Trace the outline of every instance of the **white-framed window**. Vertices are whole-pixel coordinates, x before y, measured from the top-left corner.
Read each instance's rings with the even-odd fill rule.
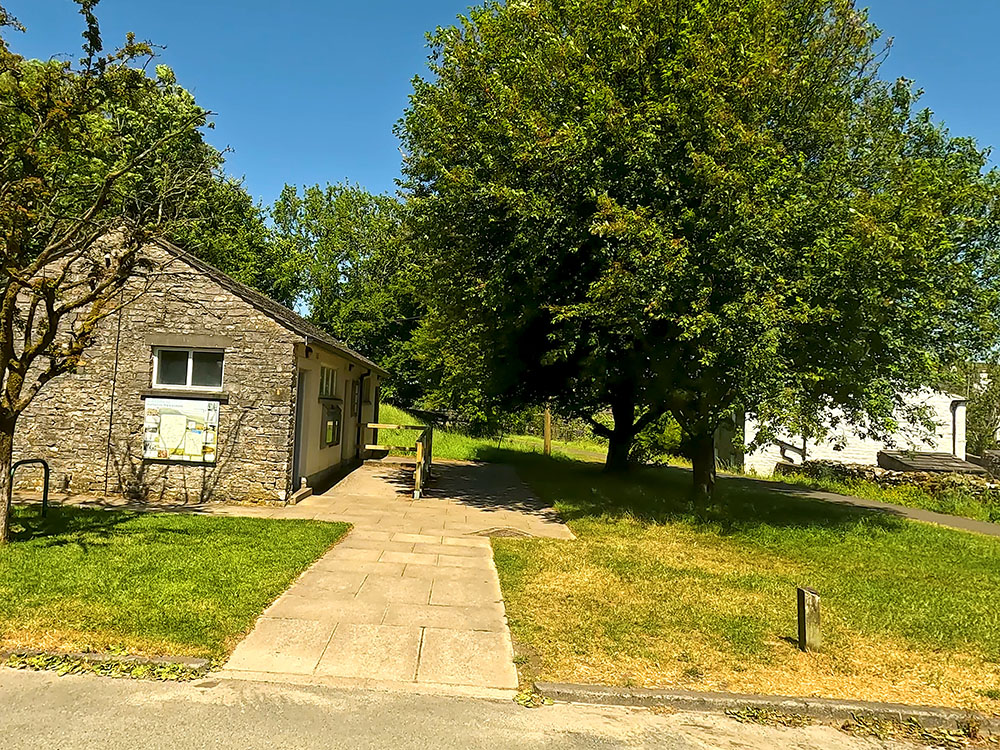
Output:
[[[342,410],[340,405],[336,403],[326,402],[322,405],[321,444],[324,448],[339,445],[341,441],[342,423]]]
[[[160,347],[155,347],[153,351],[153,387],[200,390],[220,390],[223,382],[224,354],[223,350],[206,350]]]
[[[320,398],[335,398],[337,389],[336,377],[337,372],[334,368],[320,367],[320,385],[319,394]]]

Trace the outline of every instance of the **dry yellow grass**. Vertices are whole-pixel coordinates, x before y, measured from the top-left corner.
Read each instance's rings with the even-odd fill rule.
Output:
[[[786,642],[773,641],[774,658],[766,664],[736,666],[730,656],[697,637],[688,637],[681,651],[667,647],[659,658],[637,657],[624,654],[583,656],[560,649],[551,654],[531,678],[543,681],[622,685],[652,688],[675,688],[755,694],[848,699],[916,705],[951,706],[993,714],[1000,713],[999,703],[978,692],[983,686],[1000,684],[1000,667],[973,656],[917,651],[898,644],[883,643],[875,646],[861,638],[836,654],[805,654]],[[700,675],[691,675],[690,664],[697,664]]]
[[[528,659],[520,666],[525,679],[834,698],[959,707],[1000,714],[1000,701],[990,697],[1000,686],[1000,612],[991,592],[1000,587],[1000,543],[995,540],[770,494],[723,493],[722,514],[710,519],[691,518],[675,498],[671,472],[651,472],[634,479],[611,478],[564,463],[523,461],[518,467],[537,492],[557,505],[579,538],[575,541],[496,539],[494,547],[513,635]],[[825,649],[820,654],[803,654],[796,646],[795,588],[813,584],[823,593]]]
[[[140,638],[104,633],[82,633],[77,631],[56,629],[50,627],[29,625],[22,629],[12,629],[0,635],[0,651],[13,651],[17,652],[40,651],[55,653],[103,653],[121,651],[133,655],[154,657],[159,656],[204,656],[203,649],[194,646],[182,645],[167,639]]]

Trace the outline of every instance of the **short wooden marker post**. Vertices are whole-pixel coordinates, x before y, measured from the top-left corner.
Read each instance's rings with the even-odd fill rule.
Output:
[[[820,651],[822,646],[821,629],[821,619],[820,596],[813,588],[798,588],[797,592],[798,626],[798,645],[803,652]]]
[[[551,440],[552,430],[551,411],[548,405],[546,406],[544,414],[543,437],[543,445],[544,455],[551,456],[552,452],[552,447]]]

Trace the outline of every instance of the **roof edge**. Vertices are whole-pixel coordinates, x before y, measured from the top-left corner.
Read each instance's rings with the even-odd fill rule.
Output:
[[[342,356],[382,376],[388,376],[389,372],[366,357],[343,344],[304,318],[275,300],[239,281],[207,262],[163,238],[156,238],[151,242],[195,269],[207,275],[227,290],[282,327],[302,337],[306,345],[318,345],[335,354]],[[280,310],[280,315],[275,309]]]

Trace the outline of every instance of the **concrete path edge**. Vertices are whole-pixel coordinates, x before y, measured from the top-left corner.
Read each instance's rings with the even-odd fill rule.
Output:
[[[722,713],[750,708],[764,708],[787,714],[796,714],[822,721],[845,721],[861,716],[899,722],[915,721],[922,727],[936,729],[951,729],[975,726],[981,733],[1000,734],[1000,717],[993,717],[957,708],[918,706],[884,703],[816,698],[695,692],[682,690],[666,690],[536,682],[533,689],[540,695],[563,702],[620,706],[653,707],[669,707],[684,711],[712,713]]]

